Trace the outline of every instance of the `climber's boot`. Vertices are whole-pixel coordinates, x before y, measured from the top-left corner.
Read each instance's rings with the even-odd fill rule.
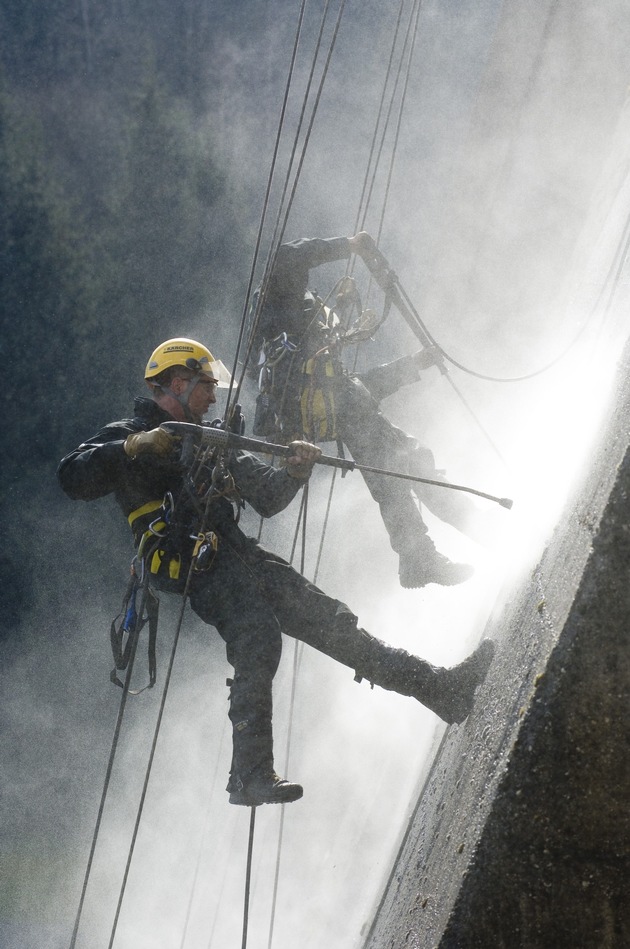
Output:
[[[494,643],[487,639],[482,641],[474,652],[466,659],[452,668],[436,670],[436,679],[429,690],[428,701],[424,699],[422,686],[414,697],[434,711],[447,723],[461,723],[468,717],[474,705],[476,691],[485,679],[495,653]]]
[[[360,653],[356,659],[355,666],[358,679],[364,678],[381,687],[416,699],[449,724],[462,722],[472,710],[476,690],[485,679],[495,651],[494,642],[485,639],[466,660],[449,669],[434,666],[425,660],[402,649],[392,647],[373,637],[364,630],[360,630]]]
[[[280,777],[273,771],[258,771],[252,773],[243,779],[236,775],[231,776],[227,789],[230,793],[229,800],[231,804],[250,806],[257,806],[262,804],[289,803],[299,799],[303,794],[303,787],[296,783],[292,783]]]
[[[474,572],[474,568],[469,564],[452,562],[444,555],[437,551],[433,542],[427,534],[419,534],[412,543],[399,550],[399,578],[401,586],[408,589],[420,588],[432,583],[445,586],[450,586],[462,583],[469,579]]]

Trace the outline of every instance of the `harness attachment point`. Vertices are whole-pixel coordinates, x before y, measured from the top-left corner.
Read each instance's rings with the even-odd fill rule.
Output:
[[[204,572],[210,569],[212,565],[218,549],[218,536],[212,531],[200,533],[196,536],[196,540],[192,555],[193,561],[193,570],[196,572]]]

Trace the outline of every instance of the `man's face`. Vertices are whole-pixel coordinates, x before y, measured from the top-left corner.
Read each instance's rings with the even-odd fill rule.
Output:
[[[188,401],[188,407],[193,417],[200,422],[208,410],[210,405],[216,403],[216,391],[217,383],[213,380],[202,378],[197,382],[189,396]]]

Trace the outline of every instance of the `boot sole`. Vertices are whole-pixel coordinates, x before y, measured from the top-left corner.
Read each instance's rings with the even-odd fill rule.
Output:
[[[438,585],[447,587],[459,585],[469,580],[474,575],[474,567],[467,569],[463,569],[450,577],[446,575],[441,576],[436,574],[418,578],[411,581],[406,581],[399,577],[399,581],[402,588],[407,589],[420,589],[432,583]]]
[[[266,796],[249,795],[244,791],[235,791],[230,793],[229,798],[229,803],[234,805],[254,807],[264,804],[278,804],[291,803],[300,799],[303,795],[303,788],[280,792]]]

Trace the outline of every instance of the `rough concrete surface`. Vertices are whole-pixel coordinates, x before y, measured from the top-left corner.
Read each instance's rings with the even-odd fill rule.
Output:
[[[630,347],[626,347],[607,427],[594,451],[592,463],[531,577],[491,622],[487,633],[498,642],[498,653],[469,721],[446,731],[409,826],[363,949],[476,949],[481,947],[583,949],[630,946],[630,902],[627,898],[630,867],[630,652]]]

